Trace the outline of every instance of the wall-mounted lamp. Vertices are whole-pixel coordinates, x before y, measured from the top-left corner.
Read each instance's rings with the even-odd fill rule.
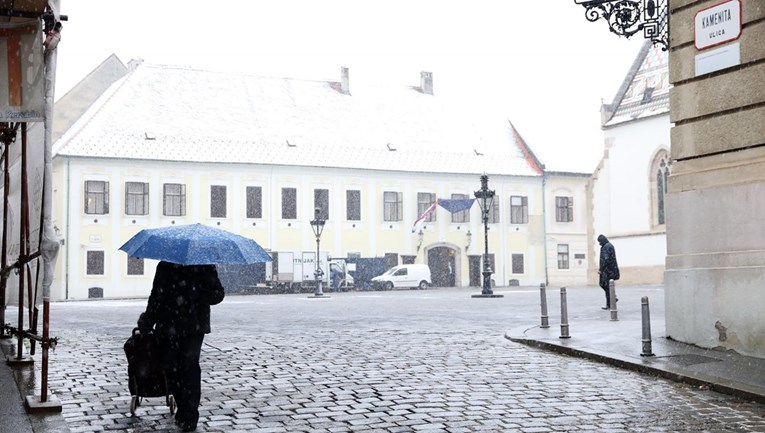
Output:
[[[472,240],[472,234],[469,229],[468,230],[466,233],[466,244],[464,248],[465,252],[467,252],[471,244]]]
[[[418,239],[417,252],[418,254],[420,250],[424,241],[424,232],[420,229],[418,233]]]

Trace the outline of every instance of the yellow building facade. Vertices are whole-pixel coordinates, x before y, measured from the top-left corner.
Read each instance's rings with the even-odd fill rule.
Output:
[[[447,264],[427,258],[429,249],[444,248],[454,261],[455,287],[475,286],[475,273],[484,249],[483,226],[478,205],[472,207],[466,222],[452,222],[450,213],[437,208],[435,221],[424,222],[414,234],[411,227],[417,218],[417,194],[425,192],[447,197],[456,194],[472,195],[478,180],[476,175],[438,176],[414,173],[386,173],[331,169],[302,170],[295,167],[266,167],[237,164],[179,163],[144,161],[132,165],[120,160],[57,157],[54,164],[54,224],[65,241],[60,253],[52,293],[54,299],[116,298],[148,296],[156,262],[147,259],[141,272],[131,271],[126,254],[118,248],[141,229],[178,224],[201,223],[231,231],[256,240],[262,246],[272,251],[313,251],[316,241],[309,223],[314,216],[314,189],[327,189],[329,193],[329,215],[321,240],[321,249],[334,258],[346,258],[349,254],[364,257],[396,256],[399,264],[405,256],[414,256],[414,263],[427,263],[435,273]],[[545,257],[542,190],[542,178],[497,176],[490,179],[490,187],[496,191],[500,222],[489,224],[489,251],[495,261],[493,278],[496,285],[508,285],[512,279],[523,285],[536,285],[545,281]],[[163,184],[186,184],[186,215],[170,217],[163,215]],[[86,214],[85,183],[92,181],[108,184],[108,212],[100,214]],[[126,182],[148,184],[148,215],[126,215]],[[384,192],[401,192],[403,212],[399,221],[386,221],[383,210]],[[512,196],[528,197],[528,223],[511,225],[509,203]],[[281,189],[286,186],[297,189],[297,218],[281,218]],[[247,187],[262,187],[262,215],[256,218],[246,217]],[[224,185],[227,195],[225,217],[211,217],[211,189]],[[347,191],[359,191],[361,196],[361,220],[347,219]]]
[[[252,238],[269,251],[315,251],[316,245],[310,223],[318,206],[327,220],[320,246],[331,258],[384,257],[388,266],[409,262],[429,264],[437,286],[480,287],[485,230],[478,202],[465,212],[451,213],[439,206],[416,228],[413,223],[435,199],[471,199],[480,187],[480,175],[489,175],[489,188],[497,193],[488,226],[489,257],[494,285],[537,285],[547,281],[549,253],[546,241],[545,201],[546,176],[542,165],[508,120],[440,101],[433,93],[432,74],[422,73],[420,86],[400,89],[350,89],[346,69],[340,82],[307,81],[235,75],[130,62],[128,70],[87,107],[77,99],[77,117],[67,112],[67,105],[56,106],[74,120],[63,127],[54,145],[54,225],[63,241],[52,291],[52,299],[144,297],[149,294],[156,261],[130,259],[118,248],[141,229],[180,224],[203,223]],[[556,186],[556,190],[577,197],[577,205],[585,210],[584,181],[570,188]],[[587,234],[583,214],[567,229],[579,232],[577,243]]]

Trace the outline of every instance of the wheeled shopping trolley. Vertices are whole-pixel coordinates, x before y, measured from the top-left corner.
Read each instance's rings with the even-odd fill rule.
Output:
[[[128,362],[128,386],[131,394],[130,413],[134,416],[143,398],[164,397],[171,414],[175,414],[176,404],[173,397],[169,392],[168,381],[164,371],[162,356],[162,350],[155,333],[142,333],[136,327],[123,346]]]

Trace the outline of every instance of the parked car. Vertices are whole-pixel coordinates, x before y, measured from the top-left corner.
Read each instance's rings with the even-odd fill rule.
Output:
[[[426,289],[432,284],[431,279],[431,272],[429,266],[422,264],[406,264],[393,267],[381,275],[375,277],[371,280],[373,288],[380,290],[391,290],[394,288],[413,288]]]

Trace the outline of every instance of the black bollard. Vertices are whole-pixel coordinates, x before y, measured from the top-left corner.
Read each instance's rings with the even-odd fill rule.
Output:
[[[541,324],[540,328],[550,328],[548,314],[548,309],[546,295],[546,287],[544,283],[541,283],[540,286],[541,310]]]
[[[643,296],[641,301],[642,313],[642,351],[641,356],[654,356],[654,353],[652,351],[652,342],[650,324],[650,320],[649,301],[647,296]]]
[[[618,314],[616,298],[615,285],[614,280],[609,280],[609,294],[610,306],[609,304],[610,310],[610,321],[618,321]]]
[[[561,334],[559,338],[565,339],[570,338],[569,332],[569,328],[567,312],[566,287],[561,287],[560,291],[561,301]]]

